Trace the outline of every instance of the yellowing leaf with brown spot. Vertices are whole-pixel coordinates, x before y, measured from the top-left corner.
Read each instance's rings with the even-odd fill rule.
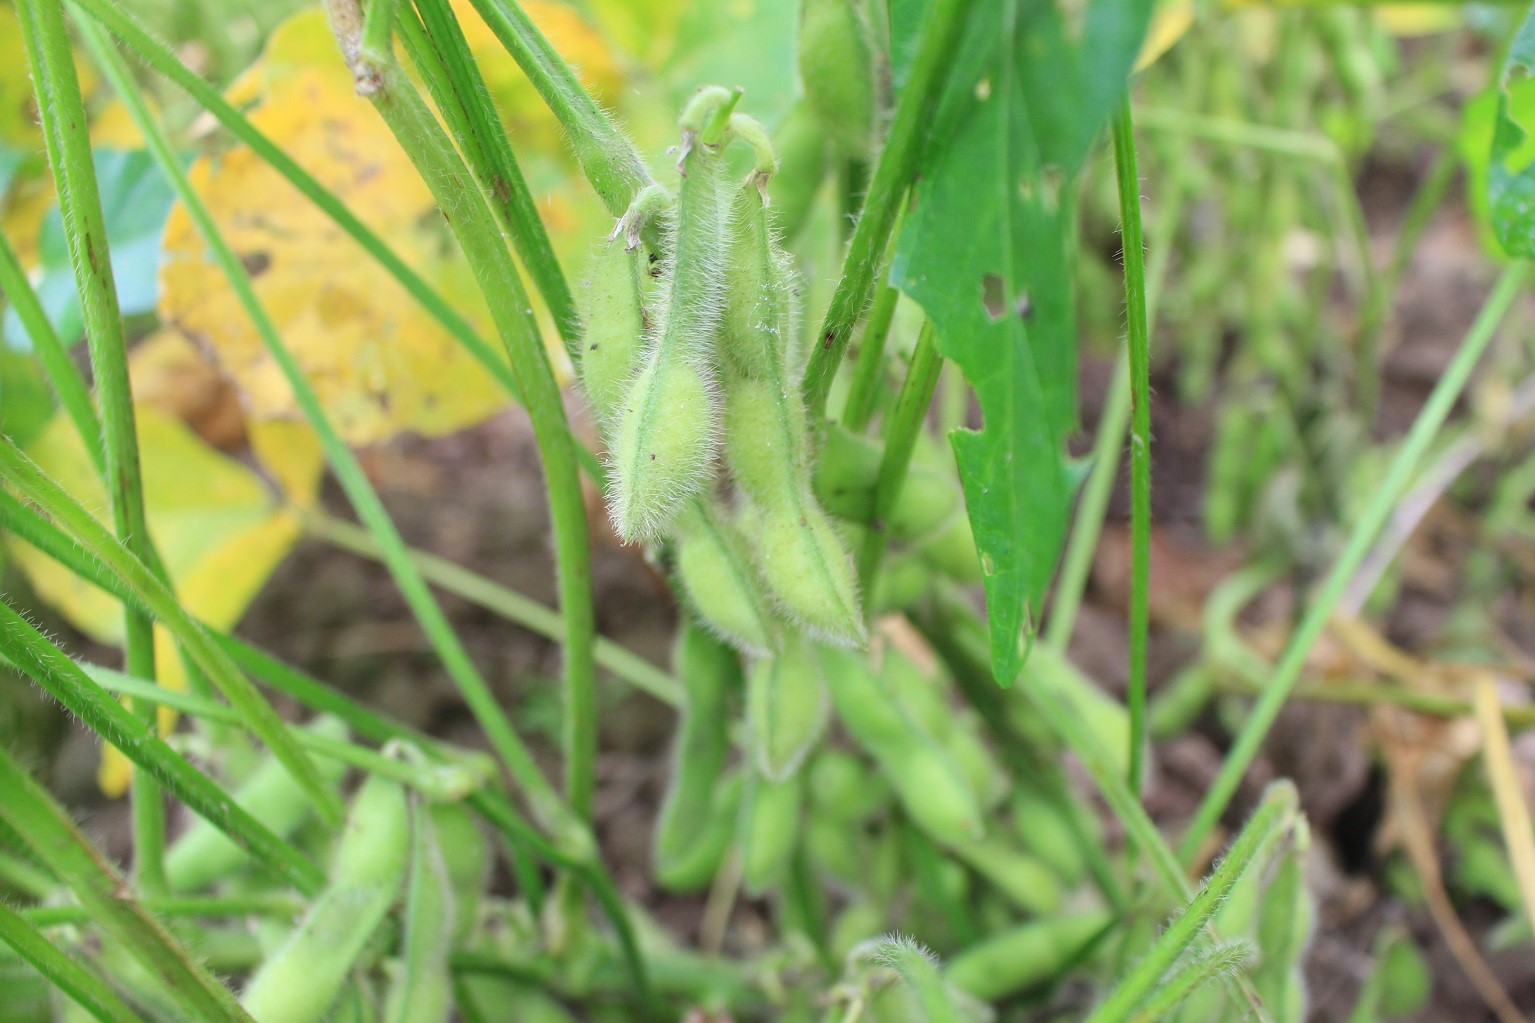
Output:
[[[189,171],[193,183],[251,274],[258,296],[342,434],[353,444],[369,444],[408,430],[428,435],[448,434],[490,416],[509,400],[502,389],[367,253],[245,146],[197,159]],[[273,32],[266,54],[231,91],[254,105],[250,118],[440,290],[451,292],[454,307],[482,329],[487,323],[477,293],[458,285],[467,271],[425,185],[369,102],[357,96],[320,10],[299,13]],[[184,208],[177,205],[167,221],[160,274],[162,319],[212,352],[242,393],[250,422],[299,417],[291,390],[212,260]]]

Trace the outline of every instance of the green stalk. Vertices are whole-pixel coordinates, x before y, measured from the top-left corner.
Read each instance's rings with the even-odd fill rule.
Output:
[[[149,149],[198,230],[268,352],[285,377],[304,416],[319,438],[328,462],[357,513],[378,541],[394,580],[503,761],[536,806],[558,820],[557,802],[521,739],[517,736],[419,573],[410,562],[401,538],[359,461],[336,430],[314,390],[262,306],[244,266],[223,235],[207,207],[195,190],[157,120],[148,110],[121,59],[96,26],[82,22],[81,32],[100,66],[138,126]]]
[[[884,524],[898,500],[905,481],[915,440],[922,429],[943,362],[943,357],[938,351],[931,320],[925,321],[914,350],[906,378],[893,410],[883,429],[885,446],[874,490],[872,515],[858,558],[859,589],[867,593],[872,591],[886,542]]]
[[[1130,98],[1126,94],[1113,120],[1112,133],[1120,210],[1132,417],[1131,431],[1132,565],[1129,634],[1129,678],[1128,685],[1129,739],[1128,784],[1133,793],[1141,792],[1144,772],[1149,614],[1150,496],[1150,429],[1149,342],[1140,190]]]
[[[841,276],[816,339],[804,377],[803,388],[811,422],[820,420],[828,394],[852,333],[873,296],[880,261],[900,211],[903,197],[914,178],[926,143],[929,128],[971,6],[970,0],[936,0],[923,25],[920,48],[900,97],[888,135],[869,184],[868,192],[848,247]]]
[[[453,309],[451,305],[359,219],[343,203],[250,122],[248,118],[176,57],[173,51],[136,22],[131,15],[108,0],[69,0],[73,9],[107,29],[147,65],[177,85],[319,208],[397,281],[520,405],[523,399],[509,364]],[[582,446],[578,453],[584,467],[594,480],[602,481],[601,467],[594,455]]]
[[[30,921],[0,901],[0,941],[12,948],[41,975],[73,1001],[103,1023],[143,1023],[143,1018],[127,1005],[106,982],[55,946]]]
[[[1288,829],[1293,828],[1298,806],[1298,796],[1292,782],[1280,781],[1271,786],[1257,809],[1232,844],[1225,856],[1184,910],[1167,925],[1147,954],[1139,960],[1126,977],[1087,1019],[1086,1023],[1127,1023],[1135,1009],[1148,996],[1196,938],[1242,876],[1257,863],[1266,849]]]
[[[1183,1001],[1195,992],[1221,977],[1231,975],[1242,969],[1252,958],[1252,949],[1246,942],[1228,942],[1195,954],[1164,978],[1142,1003],[1132,1019],[1136,1023],[1161,1023],[1165,1020],[1176,1018],[1176,1011]]]
[[[859,346],[842,416],[843,425],[856,432],[861,432],[867,427],[875,409],[876,399],[884,379],[884,357],[891,324],[900,293],[886,282],[877,287]]]
[[[0,231],[0,291],[15,310],[32,343],[37,356],[62,407],[72,422],[97,470],[104,475],[106,462],[100,423],[87,386],[71,360],[68,350],[49,320],[8,238]]]
[[[1199,806],[1178,848],[1180,859],[1190,863],[1224,811],[1296,683],[1310,651],[1326,627],[1330,615],[1392,512],[1393,506],[1440,429],[1522,285],[1529,266],[1523,261],[1509,264],[1428,399],[1350,533],[1346,546],[1333,562],[1320,588],[1305,603],[1306,611],[1272,674]]]
[[[358,52],[356,39],[348,37],[344,25],[354,16],[356,0],[332,0],[328,5],[342,51],[352,56],[354,73],[371,91],[368,96],[436,198],[471,267],[506,348],[533,427],[547,486],[562,614],[565,622],[565,788],[570,811],[583,821],[589,819],[595,779],[596,729],[594,645],[595,628],[585,507],[580,487],[574,445],[560,393],[517,269],[503,241],[481,188],[389,50]],[[565,814],[550,801],[553,795],[477,673],[469,681],[477,714],[494,724],[504,754],[513,754],[537,813],[552,824]],[[409,576],[427,602],[431,597],[392,526],[384,549],[398,578]],[[431,601],[443,628],[448,624]],[[375,536],[382,541],[386,536],[374,527]]]
[[[21,0],[16,10],[32,76],[44,139],[59,198],[59,208],[73,268],[101,413],[103,469],[110,513],[116,535],[137,558],[153,563],[146,517],[133,402],[128,376],[126,344],[88,131],[88,121],[76,74],[61,0]],[[165,817],[162,797],[152,779],[135,775],[132,786],[135,873],[150,892],[164,890]],[[145,678],[157,677],[152,619],[127,606],[124,610],[124,652],[128,671]],[[156,719],[156,705],[141,700],[135,711],[152,725]],[[55,389],[68,390],[73,372],[61,375]]]
[[[182,897],[145,900],[141,903],[145,910],[160,919],[264,916],[282,919],[294,919],[303,912],[306,903],[288,895],[255,893],[211,896]],[[19,910],[19,915],[30,925],[38,928],[86,925],[94,920],[86,907],[78,905],[50,905]]]
[[[131,886],[96,850],[74,824],[69,813],[38,784],[4,747],[0,747],[0,790],[7,794],[0,802],[0,814],[53,869],[99,926],[140,962],[191,1017],[209,1023],[254,1023],[233,997],[145,908],[130,896]]]
[[[323,819],[340,820],[340,803],[304,753],[294,745],[279,716],[182,607],[172,590],[87,510],[66,493],[7,438],[0,435],[0,478],[10,483],[18,495],[55,521],[62,531],[138,596],[130,605],[146,610],[166,626],[203,672],[239,712],[244,725],[267,744],[312,797]],[[5,501],[0,507],[14,512],[15,502]],[[153,720],[144,722],[147,729],[153,726]]]
[[[416,68],[436,64],[444,76],[426,75],[435,101],[465,158],[487,190],[493,208],[551,314],[573,364],[580,365],[580,322],[570,289],[486,85],[448,0],[415,0],[420,21],[407,13],[399,19],[401,37]]]
[[[641,157],[621,131],[586,92],[574,72],[518,5],[510,0],[472,0],[476,11],[530,80],[563,127],[585,175],[611,215],[620,218],[640,192],[654,183]]]
[[[537,601],[439,556],[411,548],[410,556],[428,582],[439,588],[470,601],[544,637],[557,641],[562,637],[563,623],[558,613]],[[680,707],[683,699],[679,681],[618,643],[598,636],[595,643],[595,663],[618,678],[673,708]],[[338,548],[377,561],[381,556],[377,545],[367,531],[316,509],[304,514],[304,529],[312,536]]]
[[[160,781],[173,795],[306,893],[317,892],[323,883],[323,875],[306,857],[234,804],[230,796],[158,737],[150,726],[124,708],[8,603],[0,600],[0,654],[100,736],[119,748],[132,763]]]

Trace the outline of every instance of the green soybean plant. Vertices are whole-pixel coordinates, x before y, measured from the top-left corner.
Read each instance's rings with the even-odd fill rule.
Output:
[[[346,116],[362,118],[433,213],[408,252],[334,175],[314,173],[250,101],[261,68],[204,79],[198,54],[236,51],[166,5],[128,0],[15,0],[13,23],[32,91],[14,99],[37,151],[12,158],[9,120],[0,126],[0,281],[7,315],[0,383],[0,528],[6,548],[48,559],[120,620],[121,656],[49,626],[57,587],[10,585],[0,595],[0,702],[31,685],[134,765],[125,841],[94,832],[0,728],[0,1016],[23,1023],[94,1020],[416,1023],[490,1020],[991,1021],[1303,1020],[1310,1007],[1305,966],[1319,922],[1304,792],[1283,779],[1244,801],[1242,781],[1292,698],[1396,704],[1438,718],[1470,714],[1449,695],[1312,685],[1310,655],[1338,611],[1354,614],[1403,545],[1446,452],[1499,450],[1485,421],[1440,444],[1446,424],[1520,294],[1535,245],[1520,82],[1535,68],[1535,27],[1515,31],[1474,188],[1509,261],[1400,443],[1341,445],[1337,458],[1384,466],[1362,501],[1337,501],[1330,561],[1262,542],[1258,479],[1311,441],[1299,421],[1307,375],[1343,367],[1360,416],[1374,414],[1390,299],[1352,183],[1363,149],[1295,127],[1304,119],[1377,127],[1376,58],[1331,11],[1290,12],[1266,76],[1192,38],[1148,68],[1177,25],[1148,0],[823,0],[747,5],[629,0],[325,0],[326,35],[296,44],[259,18],[240,24],[349,75]],[[454,743],[200,618],[156,515],[150,487],[129,352],[147,331],[180,325],[126,309],[95,135],[122,112],[322,455],[347,510],[293,510],[309,540],[382,564],[477,732]],[[221,216],[191,158],[215,175],[248,158],[293,187],[282,194],[389,280],[530,426],[547,508],[552,606],[405,540],[368,461],[347,441],[345,407],[299,357],[234,219]],[[1217,540],[1247,529],[1266,555],[1209,593],[1194,660],[1154,693],[1153,479],[1163,316],[1179,328],[1178,369],[1191,394],[1217,378],[1216,334],[1232,334],[1231,376],[1290,417],[1272,430],[1222,413],[1212,468],[1205,512]],[[1240,293],[1332,296],[1329,274],[1292,289],[1285,260],[1318,227],[1303,186],[1318,166],[1343,203],[1334,240],[1358,306],[1345,360],[1284,339],[1323,318],[1292,303],[1231,322],[1219,290],[1248,269],[1198,252],[1206,192],[1260,249]],[[1129,546],[1123,703],[1072,657],[1127,438]],[[559,645],[558,729],[507,706],[440,591]],[[592,548],[624,546],[676,614],[670,656],[653,661],[603,635]],[[1159,742],[1234,704],[1238,725],[1190,820],[1164,832],[1152,816]],[[610,788],[603,716],[616,694],[657,704],[675,728],[659,781]],[[1275,665],[1238,636],[1238,610],[1287,576],[1298,607]],[[81,448],[79,474],[50,472],[15,396],[35,393]],[[1119,340],[1126,346],[1101,402],[1081,400],[1082,341]],[[637,839],[611,824],[612,792],[640,792],[648,823]],[[1396,932],[1376,944],[1382,978],[1419,961]],[[1239,156],[1202,166],[1213,145],[1267,153],[1259,189]],[[1399,1004],[1368,982],[1355,1018],[1383,1018]],[[37,239],[20,212],[35,192],[57,206]],[[594,218],[564,217],[553,166]],[[1508,483],[1499,506],[1512,534],[1527,493]],[[1409,221],[1418,231],[1452,174],[1441,172]],[[79,306],[78,324],[56,315],[61,280]],[[600,50],[627,91],[602,95]],[[537,124],[558,130],[561,149],[539,149]],[[1238,120],[1250,100],[1277,125]],[[1097,436],[1073,448],[1092,404]],[[411,343],[396,324],[376,344]]]

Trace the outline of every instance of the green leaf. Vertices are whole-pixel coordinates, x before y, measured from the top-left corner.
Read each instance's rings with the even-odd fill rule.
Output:
[[[32,353],[12,350],[0,337],[0,432],[9,435],[22,444],[37,434],[53,415],[54,403],[53,396],[39,362]]]
[[[919,303],[934,322],[942,354],[959,365],[979,397],[985,426],[951,435],[985,577],[994,674],[1009,685],[1021,666],[1020,632],[1028,628],[1048,586],[1063,543],[1074,480],[1064,443],[1076,425],[1076,359],[1071,277],[1072,181],[1100,127],[1121,95],[1152,6],[1147,0],[1095,0],[1084,14],[1080,38],[1071,34],[1061,13],[1048,0],[979,0],[931,137],[944,141],[929,150],[893,263],[890,281]]]
[[[122,314],[129,316],[151,312],[155,306],[161,234],[174,197],[170,187],[146,151],[102,149],[93,153],[110,246],[112,268]],[[38,251],[41,266],[35,289],[49,318],[65,342],[80,337],[83,327],[73,269],[70,264],[60,211],[56,205],[45,217],[39,230]],[[28,336],[14,309],[6,310],[3,335],[15,348],[29,348]]]
[[[1535,256],[1535,133],[1530,130],[1535,123],[1535,12],[1531,11],[1513,39],[1500,79],[1487,175],[1488,204],[1498,241],[1510,255],[1521,257]]]

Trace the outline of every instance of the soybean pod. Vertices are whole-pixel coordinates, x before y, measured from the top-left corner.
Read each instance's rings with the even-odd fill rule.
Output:
[[[405,788],[397,782],[371,774],[356,794],[332,864],[330,883],[310,908],[286,942],[264,961],[247,986],[240,1004],[262,1023],[321,1023],[341,992],[346,979],[386,915],[403,882],[411,845],[409,804]]]
[[[710,829],[699,825],[720,809],[715,804],[729,750],[729,699],[743,681],[738,655],[695,622],[687,621],[683,624],[675,646],[674,665],[683,687],[684,703],[672,757],[672,773],[655,828],[653,854],[657,875],[674,882],[667,887],[679,887],[677,880],[689,880],[697,871],[687,871],[689,878],[678,878],[680,867],[695,860],[698,845],[710,843]]]
[[[807,102],[821,120],[822,127],[847,156],[866,159],[871,148],[876,95],[873,52],[870,28],[857,0],[807,0],[802,4],[798,44],[799,73]]]
[[[746,798],[742,814],[741,848],[742,852],[742,877],[747,893],[758,895],[780,884],[786,876],[799,841],[802,801],[802,779],[794,777],[782,782],[775,782],[755,773],[747,781]]]
[[[844,645],[861,645],[866,635],[853,566],[837,532],[816,499],[811,486],[811,438],[799,386],[799,358],[789,340],[794,337],[793,278],[785,257],[772,240],[761,193],[751,180],[737,194],[730,223],[730,262],[733,284],[720,331],[726,457],[732,477],[750,505],[756,528],[749,533],[762,579],[781,613],[816,637]]]
[[[701,494],[710,481],[717,440],[718,409],[713,342],[721,305],[725,246],[723,180],[720,152],[726,139],[727,121],[738,95],[717,86],[699,90],[681,118],[680,184],[672,249],[664,270],[666,284],[662,322],[649,339],[615,420],[611,515],[619,535],[629,541],[659,539],[669,531],[680,507]]]
[[[449,959],[457,931],[454,881],[448,866],[434,817],[418,798],[412,814],[411,861],[408,875],[401,966],[390,986],[385,1002],[384,1023],[446,1023],[451,1014],[453,999]]]
[[[645,303],[645,289],[648,278],[648,258],[642,246],[630,250],[621,237],[613,237],[602,242],[593,257],[579,296],[583,328],[579,376],[594,420],[605,440],[610,444],[624,399],[635,372],[650,325]]]
[[[1081,956],[1113,920],[1107,913],[1089,912],[1030,921],[991,937],[969,948],[950,961],[945,974],[949,982],[976,997],[989,1001],[1026,991],[1054,979],[1074,960]]]
[[[839,717],[851,736],[878,763],[913,821],[941,844],[979,839],[983,831],[982,812],[975,794],[944,749],[903,710],[887,688],[861,658],[833,648],[820,649],[828,689]]]
[[[802,638],[789,638],[777,655],[754,661],[747,679],[747,707],[750,748],[758,770],[771,781],[783,781],[795,774],[809,751],[825,730],[829,712],[829,703],[819,661],[811,644]]]
[[[199,817],[167,851],[165,869],[168,889],[175,893],[197,891],[241,871],[251,862],[249,853],[216,827]],[[234,794],[235,802],[280,837],[289,837],[312,815],[313,805],[304,788],[275,756],[268,756]],[[307,725],[307,729],[317,735],[339,740],[347,738],[347,727],[337,718],[322,715]],[[346,769],[339,761],[321,758],[315,762],[326,784],[336,785]]]
[[[779,629],[750,558],[747,541],[723,507],[710,497],[693,502],[679,513],[675,538],[675,564],[677,577],[694,612],[709,629],[743,652],[764,655],[778,646]]]

